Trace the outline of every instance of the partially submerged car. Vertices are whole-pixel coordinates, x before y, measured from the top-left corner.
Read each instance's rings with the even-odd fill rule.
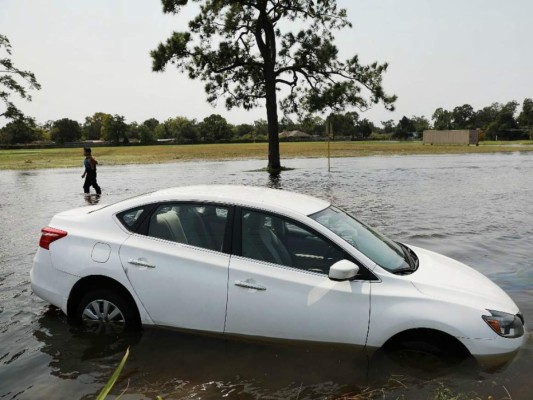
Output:
[[[73,323],[95,328],[140,329],[144,324],[236,336],[348,344],[373,349],[385,346],[423,344],[430,348],[451,348],[467,351],[475,357],[512,355],[524,342],[524,320],[516,305],[505,292],[482,274],[463,264],[439,254],[413,246],[393,241],[327,201],[282,190],[228,185],[206,185],[166,189],[108,205],[91,206],[56,214],[42,233],[31,274],[32,287],[35,294],[63,311]]]

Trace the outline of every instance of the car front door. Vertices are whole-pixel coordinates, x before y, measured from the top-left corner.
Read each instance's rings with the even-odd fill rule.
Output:
[[[312,230],[287,218],[252,210],[242,210],[239,235],[235,236],[240,245],[236,247],[239,255],[232,256],[229,269],[228,302],[225,333],[273,338],[365,345],[368,330],[370,297],[370,283],[366,280],[358,280],[337,282],[329,279],[327,274],[330,266],[335,262],[347,257],[344,251]]]
[[[121,247],[120,254],[122,265],[137,295],[155,324],[204,331],[223,332],[226,308],[229,255],[223,252],[224,237],[229,208],[213,205],[171,203],[158,206],[147,222],[146,231],[142,234],[132,234]]]

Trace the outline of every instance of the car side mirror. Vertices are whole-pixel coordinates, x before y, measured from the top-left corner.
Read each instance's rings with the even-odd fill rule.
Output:
[[[342,281],[349,280],[355,277],[359,271],[359,267],[355,264],[348,260],[344,259],[337,262],[330,267],[329,272],[329,279],[336,281]]]

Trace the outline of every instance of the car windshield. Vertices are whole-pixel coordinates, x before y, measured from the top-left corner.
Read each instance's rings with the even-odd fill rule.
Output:
[[[330,207],[321,211],[310,216],[310,217],[336,234],[377,264],[389,271],[393,273],[400,273],[411,272],[416,269],[416,266],[409,249],[405,248],[401,244],[394,242],[367,225],[363,223],[341,210],[335,207]]]

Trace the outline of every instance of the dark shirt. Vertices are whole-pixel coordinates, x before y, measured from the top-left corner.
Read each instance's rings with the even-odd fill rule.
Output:
[[[92,157],[85,158],[84,162],[85,172],[88,173],[95,173],[96,171],[96,167],[97,161],[91,156]]]

